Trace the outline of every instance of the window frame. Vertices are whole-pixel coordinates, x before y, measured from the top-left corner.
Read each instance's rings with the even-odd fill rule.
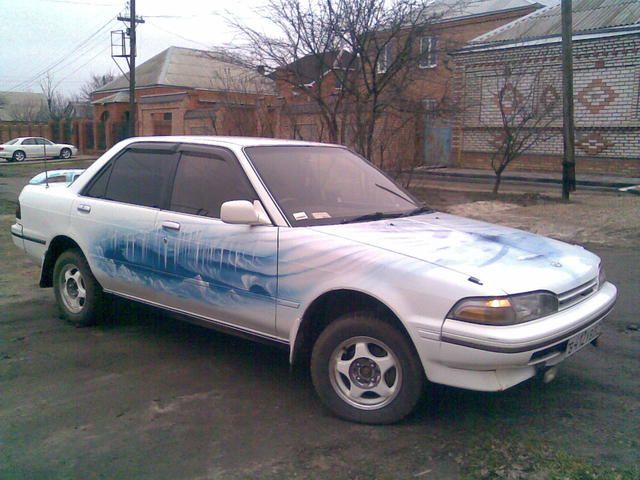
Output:
[[[386,73],[389,69],[392,63],[392,58],[394,54],[395,43],[395,39],[389,39],[383,46],[378,57],[376,65],[376,73],[381,74]]]
[[[433,68],[437,67],[438,62],[437,47],[437,36],[433,35],[425,35],[420,38],[420,54],[418,62],[418,67],[422,69],[426,69]],[[426,54],[423,48],[425,41],[428,41],[429,45]]]
[[[240,161],[232,150],[222,146],[183,143],[178,146],[177,151],[179,155],[170,185],[165,204],[161,209],[172,214],[181,215],[188,215],[193,217],[215,221],[222,222],[221,218],[207,215],[202,215],[173,210],[171,206],[175,187],[175,183],[182,155],[187,154],[191,154],[197,156],[216,156],[221,158],[234,167],[244,180],[247,188],[251,191],[256,199],[261,203],[271,222],[275,226],[275,222],[265,207],[260,196],[256,190]]]
[[[178,150],[180,145],[176,143],[162,142],[139,142],[129,144],[121,151],[107,161],[83,188],[78,194],[84,197],[126,205],[157,210],[165,209],[171,194],[174,180],[179,158],[179,154]],[[108,173],[109,177],[105,189],[105,194],[108,189],[109,184],[114,167],[119,159],[132,150],[153,151],[153,150],[160,151],[167,153],[172,153],[178,156],[175,163],[170,179],[160,197],[159,205],[157,207],[125,202],[104,197],[89,196],[88,193],[93,187],[106,170],[110,170]]]

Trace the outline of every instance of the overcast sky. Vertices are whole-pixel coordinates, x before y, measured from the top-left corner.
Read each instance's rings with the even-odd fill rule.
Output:
[[[39,82],[45,72],[49,71],[64,93],[73,95],[94,74],[110,72],[121,74],[110,56],[110,31],[125,28],[116,18],[119,13],[125,13],[126,0],[0,0],[0,91],[40,91]],[[172,45],[196,48],[208,48],[234,42],[234,33],[224,18],[233,15],[256,25],[261,21],[255,12],[265,0],[137,0],[137,14],[143,16],[147,22],[138,28],[138,64],[146,60]],[[125,59],[119,59],[119,65],[126,71]],[[543,3],[551,3],[557,0],[537,0]]]
[[[66,94],[76,93],[92,74],[101,74],[108,71],[120,73],[110,56],[110,31],[125,28],[115,17],[120,13],[125,13],[126,0],[0,0],[0,23],[2,27],[0,42],[0,91],[40,91],[39,78],[49,69],[54,79]],[[232,42],[234,33],[226,23],[227,9],[233,8],[233,14],[255,24],[258,19],[254,11],[264,0],[239,0],[225,1],[197,0],[136,0],[137,15],[144,16],[146,23],[138,27],[138,64],[172,45],[196,48],[206,48]],[[125,59],[119,59],[120,65],[126,71]]]

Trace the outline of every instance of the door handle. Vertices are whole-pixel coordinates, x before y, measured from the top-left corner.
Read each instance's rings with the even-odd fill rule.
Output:
[[[180,224],[176,222],[168,221],[164,221],[162,224],[162,228],[166,230],[172,230],[179,231],[180,229]]]
[[[77,210],[80,212],[85,213],[90,213],[91,209],[91,206],[85,204],[81,204],[77,206]]]

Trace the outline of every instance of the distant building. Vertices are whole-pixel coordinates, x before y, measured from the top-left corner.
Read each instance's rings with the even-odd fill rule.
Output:
[[[270,108],[276,96],[275,83],[260,73],[244,66],[234,58],[222,53],[176,47],[171,47],[136,67],[137,135],[244,135],[273,136],[274,130]],[[92,98],[95,133],[99,148],[107,148],[126,137],[129,112],[128,80],[122,76],[93,92]]]
[[[42,93],[24,92],[15,92],[11,91],[7,92],[0,91],[0,143],[20,136],[47,136],[51,134],[47,124],[48,119],[46,99]]]
[[[640,2],[621,0],[573,0],[574,101],[575,107],[577,171],[640,176]],[[478,37],[456,53],[456,95],[466,104],[454,130],[455,164],[462,167],[489,168],[495,141],[501,134],[495,91],[497,69],[505,65],[525,75],[539,75],[541,80],[533,93],[534,103],[554,102],[557,106],[554,111],[556,118],[545,130],[545,140],[534,147],[510,168],[560,172],[563,153],[561,106],[562,87],[561,66],[561,17],[560,4],[543,9]],[[515,98],[528,96],[526,81],[513,87],[511,94]]]
[[[41,93],[27,92],[4,92],[0,91],[0,122],[23,122],[48,121],[46,97]]]

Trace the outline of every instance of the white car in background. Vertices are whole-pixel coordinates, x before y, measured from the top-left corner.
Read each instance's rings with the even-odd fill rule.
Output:
[[[77,154],[78,148],[70,144],[57,144],[43,137],[18,137],[0,145],[0,158],[4,158],[11,162],[21,162],[27,159],[53,157],[68,159]]]
[[[84,171],[84,169],[63,169],[59,170],[55,170],[42,172],[33,177],[28,183],[32,185],[49,184],[55,183],[56,184],[62,184],[67,186],[73,183]]]

